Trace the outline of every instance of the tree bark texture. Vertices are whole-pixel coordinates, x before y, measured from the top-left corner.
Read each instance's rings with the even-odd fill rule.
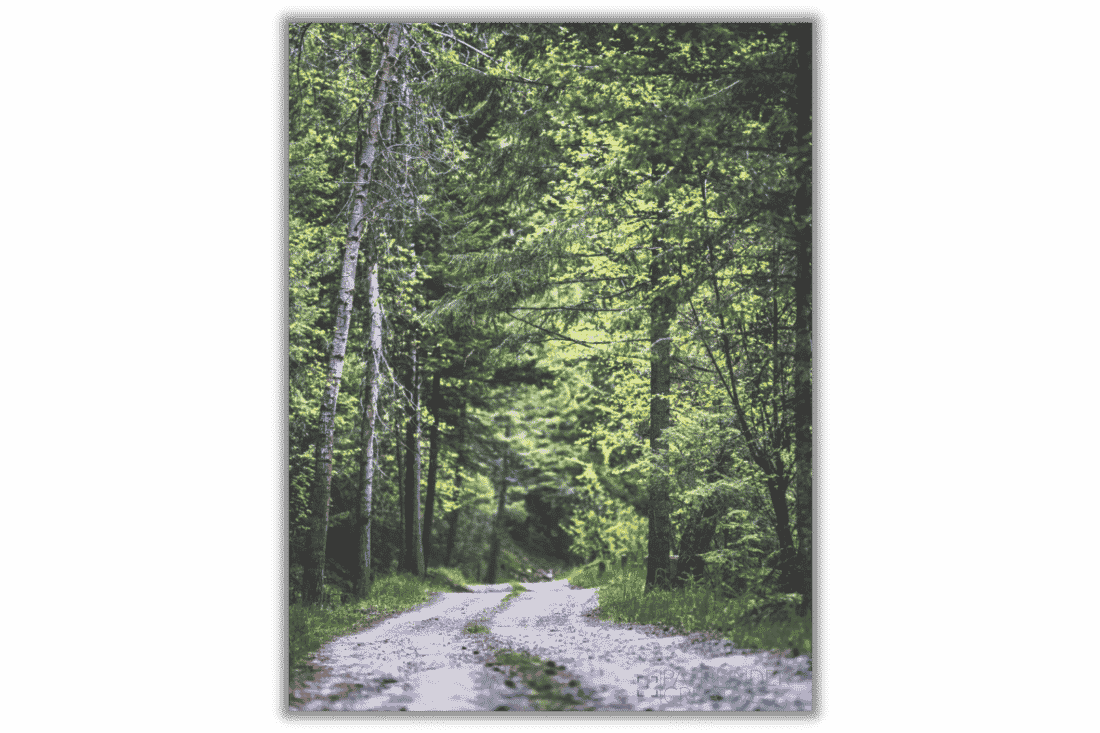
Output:
[[[407,395],[409,400],[405,442],[405,477],[406,481],[405,494],[406,509],[405,513],[407,522],[405,529],[405,571],[422,577],[425,571],[421,519],[420,486],[421,473],[420,378],[418,367],[415,333],[415,328],[410,338],[410,352],[411,362]]]
[[[796,528],[798,539],[798,565],[803,611],[812,608],[812,350],[812,67],[812,24],[799,24],[794,32],[799,63],[797,89],[797,144],[810,149],[800,149],[798,172],[799,185],[795,197],[796,276],[795,281],[795,333],[794,378],[795,382],[794,413]]]
[[[407,505],[405,498],[406,493],[403,428],[404,420],[404,409],[400,404],[394,412],[394,430],[395,460],[397,479],[397,490],[399,507],[398,562],[398,568],[405,568],[405,528],[408,522],[406,517]]]
[[[436,496],[436,486],[438,471],[439,447],[439,404],[440,376],[437,370],[433,375],[431,394],[429,400],[429,409],[432,421],[429,433],[429,460],[425,502],[423,530],[423,552],[426,566],[430,565],[432,556],[432,537],[431,532]],[[438,361],[440,349],[436,346],[435,356]]]
[[[456,463],[454,484],[457,495],[462,485],[465,460],[467,404],[463,402],[456,431],[457,435],[456,446]],[[461,517],[461,506],[452,511],[449,515],[449,523],[444,564],[448,567],[452,566],[454,549],[457,535],[457,530]]]
[[[418,417],[410,416],[406,424],[405,447],[405,510],[406,520],[404,544],[404,563],[403,570],[418,576],[423,576],[423,548],[421,535],[420,488],[420,455],[419,446],[420,430]]]
[[[508,448],[506,444],[505,450],[500,460],[500,477],[497,507],[490,544],[488,560],[488,568],[483,582],[487,584],[493,584],[497,582],[497,576],[504,522],[504,518],[508,489],[507,481],[508,471]],[[505,438],[510,437],[510,422],[505,425]]]
[[[650,285],[652,300],[649,308],[651,352],[650,377],[650,448],[656,461],[649,477],[649,525],[647,570],[645,592],[658,588],[666,589],[670,587],[671,513],[669,470],[667,463],[668,441],[664,434],[670,423],[670,409],[668,397],[671,391],[671,350],[670,329],[675,313],[675,301],[663,279],[668,273],[668,252],[663,241],[659,239],[661,229],[658,225],[650,266]],[[662,207],[667,201],[667,195],[659,200]]]
[[[368,286],[368,295],[370,306],[370,336],[365,361],[368,366],[364,378],[366,384],[361,393],[364,398],[369,391],[369,397],[366,402],[361,399],[360,410],[363,416],[362,430],[361,465],[361,490],[359,495],[357,523],[359,530],[359,543],[358,564],[354,585],[354,591],[357,598],[362,599],[366,597],[370,583],[371,553],[371,530],[374,475],[376,471],[375,446],[375,429],[380,383],[380,362],[382,346],[381,333],[381,313],[378,283],[378,265],[376,261],[371,267]]]

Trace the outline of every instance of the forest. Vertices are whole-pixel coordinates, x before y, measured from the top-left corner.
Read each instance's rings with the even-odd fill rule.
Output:
[[[292,609],[338,608],[362,602],[387,578],[493,583],[577,572],[591,579],[636,567],[638,597],[701,592],[736,618],[807,624],[812,606],[812,33],[810,23],[587,24],[301,23],[288,25],[289,601]]]

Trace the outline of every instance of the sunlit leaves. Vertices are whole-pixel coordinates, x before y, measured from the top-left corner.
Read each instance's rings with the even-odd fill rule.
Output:
[[[577,504],[568,531],[573,541],[573,551],[582,556],[617,557],[624,555],[638,557],[643,556],[648,529],[648,521],[623,500],[609,495],[599,476],[595,465],[587,464],[579,480],[576,492]]]

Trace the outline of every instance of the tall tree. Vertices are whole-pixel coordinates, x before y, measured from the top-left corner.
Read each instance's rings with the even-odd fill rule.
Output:
[[[497,574],[500,561],[500,555],[501,543],[504,530],[505,509],[507,505],[509,473],[508,456],[509,446],[508,439],[511,435],[511,420],[506,416],[503,450],[499,460],[499,482],[497,490],[497,504],[494,517],[487,562],[487,570],[483,581],[488,584],[493,584],[497,582]]]
[[[670,423],[669,397],[671,393],[671,343],[670,328],[675,315],[676,303],[668,282],[671,255],[662,225],[667,219],[668,196],[663,191],[657,195],[658,223],[654,230],[654,244],[651,254],[649,280],[651,298],[649,310],[650,330],[650,407],[649,444],[655,461],[649,476],[649,522],[648,557],[645,589],[668,588],[672,579],[670,573],[671,525],[669,473],[667,462],[668,441],[665,433]]]
[[[425,572],[421,517],[421,498],[420,494],[421,462],[420,375],[418,367],[415,340],[410,338],[410,358],[411,362],[408,372],[408,381],[406,385],[408,405],[407,410],[405,444],[405,513],[406,521],[404,537],[404,553],[403,570],[418,576],[423,576]]]
[[[797,45],[798,73],[797,92],[796,171],[797,187],[794,200],[794,235],[796,247],[795,304],[794,403],[796,523],[798,538],[798,558],[799,588],[803,597],[802,610],[812,609],[812,314],[812,284],[811,261],[812,239],[812,154],[812,25],[802,24],[795,27],[792,34]]]
[[[304,594],[306,602],[319,603],[323,593],[332,473],[332,456],[335,428],[335,417],[353,308],[357,261],[368,206],[367,198],[392,71],[402,40],[402,25],[393,23],[388,30],[385,50],[373,97],[367,139],[356,175],[352,210],[345,247],[341,278],[337,299],[336,322],[328,366],[325,390],[321,405],[316,452],[317,467],[313,494],[311,544],[304,577]]]
[[[436,500],[436,491],[440,445],[440,372],[437,368],[433,373],[431,393],[429,399],[429,413],[432,421],[429,431],[429,464],[426,490],[423,529],[423,551],[426,567],[432,562],[431,537],[431,532]],[[437,345],[434,356],[438,362],[440,355],[441,349]]]
[[[456,492],[460,491],[463,483],[464,473],[466,469],[466,430],[468,421],[467,402],[463,400],[456,427],[456,452],[455,473],[453,482]],[[458,527],[461,518],[462,506],[457,506],[448,515],[449,520],[444,559],[444,565],[450,567],[452,562]]]
[[[382,348],[382,317],[378,284],[378,263],[370,268],[368,297],[370,305],[370,333],[367,349],[366,364],[360,409],[362,416],[361,478],[356,520],[359,534],[359,548],[354,586],[354,592],[359,599],[365,598],[370,586],[371,552],[370,548],[374,479],[377,470],[375,446],[376,440],[376,416],[378,408],[381,374],[380,363]]]

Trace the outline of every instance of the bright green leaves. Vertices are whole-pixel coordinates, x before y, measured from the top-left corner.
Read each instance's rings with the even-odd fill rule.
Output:
[[[577,504],[568,531],[573,543],[573,551],[586,558],[593,555],[606,558],[627,555],[638,558],[645,554],[645,539],[648,533],[648,520],[623,500],[609,495],[600,479],[595,465],[587,464],[579,479],[576,495]]]
[[[496,489],[492,484],[489,476],[477,473],[465,479],[460,487],[456,487],[452,481],[444,480],[437,489],[441,491],[443,511],[449,513],[461,507],[468,506],[479,506],[488,513],[492,505]]]
[[[408,330],[418,339],[420,366],[461,371],[443,390],[467,390],[528,349],[558,374],[554,389],[523,387],[507,397],[511,431],[503,431],[502,388],[478,390],[488,407],[472,411],[478,447],[465,453],[466,480],[455,487],[456,445],[444,447],[438,486],[446,512],[465,506],[490,513],[496,479],[492,463],[504,450],[523,466],[523,490],[562,498],[572,485],[579,503],[572,531],[578,552],[617,553],[646,534],[642,493],[657,465],[649,455],[653,347],[650,321],[666,321],[671,347],[670,395],[669,458],[662,463],[680,524],[714,491],[738,497],[740,514],[722,526],[730,546],[770,551],[766,508],[760,501],[764,478],[750,453],[767,449],[778,463],[791,464],[788,442],[793,318],[790,232],[808,222],[792,203],[812,143],[796,139],[791,45],[780,26],[743,24],[580,24],[530,26],[412,26],[420,66],[409,106],[392,104],[393,138],[381,157],[372,195],[387,192],[364,229],[363,256],[380,262],[388,359]],[[351,26],[319,24],[291,29],[290,302],[292,453],[304,473],[309,439],[304,417],[319,401],[331,306],[362,120],[379,48]],[[355,436],[356,388],[342,390],[338,434]],[[357,386],[363,362],[350,355],[344,383]],[[338,443],[338,463],[348,476],[355,461]],[[491,59],[444,37],[452,32],[483,50]],[[351,352],[362,353],[363,324],[355,324]],[[513,503],[508,514],[523,522],[522,505]],[[448,441],[461,441],[449,423],[442,431]],[[413,151],[406,176],[402,151]]]

